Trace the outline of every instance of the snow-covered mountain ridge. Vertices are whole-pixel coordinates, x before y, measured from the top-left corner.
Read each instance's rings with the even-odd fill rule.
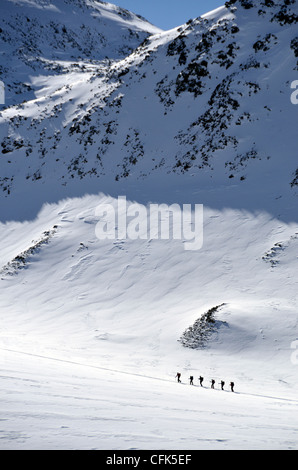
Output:
[[[91,0],[86,1],[72,0],[36,0],[32,1],[22,0],[2,0],[1,5],[0,34],[1,47],[0,72],[1,78],[6,85],[6,105],[18,104],[34,98],[34,86],[32,86],[32,79],[41,75],[50,77],[74,70],[86,70],[94,64],[124,57],[134,49],[150,34],[161,31],[140,17],[109,3]]]
[[[1,439],[2,449],[297,449],[297,251],[298,247],[296,125],[298,108],[291,103],[291,82],[297,78],[297,1],[229,1],[223,7],[169,31],[160,31],[138,17],[101,1],[7,1],[0,34],[4,28],[10,40],[2,41],[2,71],[8,99],[0,114],[0,304],[1,330],[0,334]],[[96,232],[101,207],[117,207],[118,195],[126,196],[128,206],[139,203],[142,215],[151,203],[204,204],[204,246],[195,253],[184,249],[183,239],[99,239]],[[174,383],[177,371],[182,372],[182,384]],[[13,70],[16,78],[14,85],[6,82]],[[235,381],[235,394],[229,391],[229,381]],[[195,375],[195,386],[189,386],[189,375]],[[216,390],[210,390],[210,379],[216,380]],[[198,386],[198,376],[204,375],[203,387]],[[219,381],[225,380],[225,391],[220,390]],[[106,220],[113,223],[113,211]],[[97,41],[103,34],[107,43]]]
[[[2,111],[1,119],[2,152],[1,197],[6,196],[34,182],[67,186],[74,180],[86,180],[85,187],[101,188],[104,180],[143,179],[158,173],[193,174],[198,187],[211,187],[222,183],[228,190],[231,186],[242,184],[246,191],[252,191],[257,177],[276,188],[276,198],[285,193],[294,194],[297,189],[295,147],[291,146],[295,133],[296,108],[290,101],[290,84],[297,74],[296,31],[297,2],[273,2],[230,2],[224,7],[171,31],[157,34],[148,39],[129,56],[111,63],[92,64],[93,49],[88,49],[89,66],[81,65],[77,55],[71,63],[67,62],[70,72],[47,77],[42,75],[33,79],[36,98]],[[61,63],[56,58],[50,57],[53,64]],[[288,119],[281,118],[285,112]]]

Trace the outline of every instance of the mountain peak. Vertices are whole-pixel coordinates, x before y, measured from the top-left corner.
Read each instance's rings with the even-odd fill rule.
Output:
[[[269,12],[272,12],[273,20],[287,22],[291,23],[293,22],[297,22],[298,4],[296,0],[264,0],[260,1],[252,0],[230,0],[225,3],[226,8],[242,8],[246,10],[255,9],[257,10],[259,15],[263,15]]]
[[[108,3],[86,0],[1,0],[2,13],[0,20],[0,40],[2,44],[2,53],[0,59],[0,67],[1,79],[6,85],[6,101],[8,105],[18,103],[21,95],[28,99],[34,97],[30,90],[30,77],[37,75],[53,75],[60,72],[64,73],[70,63],[96,63],[103,60],[112,60],[125,57],[150,35],[162,31],[142,18],[134,14]]]

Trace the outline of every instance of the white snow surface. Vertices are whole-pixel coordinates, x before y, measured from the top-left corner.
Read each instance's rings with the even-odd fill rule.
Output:
[[[31,23],[35,11],[35,27],[42,25],[49,34],[56,26],[67,50],[66,57],[46,42],[40,45],[41,55],[29,63],[27,53],[19,59],[12,43],[5,44],[5,54],[12,59],[5,76],[19,63],[18,87],[28,83],[28,101],[4,108],[1,113],[0,278],[0,449],[87,449],[298,450],[297,264],[298,229],[297,208],[296,107],[290,103],[290,82],[297,75],[293,41],[295,26],[270,20],[283,1],[265,13],[239,7],[236,14],[222,7],[191,23],[167,32],[159,32],[139,18],[102,2],[85,1],[84,20],[93,32],[97,11],[104,15],[108,32],[113,31],[113,44],[105,43],[112,56],[110,63],[99,55],[96,61],[80,52],[85,40],[69,51],[70,38],[78,37],[76,2],[36,1],[8,2],[16,8],[25,8]],[[125,239],[97,239],[98,208],[108,203],[116,208],[118,195],[127,196],[127,202],[147,206],[151,203],[204,204],[204,244],[199,251],[185,251],[183,240]],[[186,348],[179,341],[185,330],[210,309],[219,306],[214,331],[202,349]],[[193,72],[203,41],[209,42],[208,51],[200,53],[202,84],[175,93],[178,77],[195,80]],[[151,38],[127,57],[120,54],[124,16],[128,23],[125,32],[126,50],[132,51],[138,39]],[[74,14],[69,25],[60,17],[62,6]],[[6,13],[3,25],[17,27]],[[189,169],[179,174],[178,159]],[[14,98],[20,88],[7,88]],[[183,375],[180,385],[175,377],[178,371]],[[216,380],[215,390],[210,389],[210,379]],[[230,391],[229,382],[235,381],[235,392]],[[225,390],[220,390],[219,381],[225,380]],[[197,380],[200,375],[204,377],[203,388]],[[194,385],[189,384],[189,375],[194,375]],[[33,63],[34,73],[26,83]],[[25,18],[17,16],[25,29]]]
[[[26,267],[15,274],[2,274],[0,299],[1,325],[1,449],[297,449],[297,368],[291,343],[297,338],[297,280],[292,275],[295,264],[297,270],[297,226],[276,221],[266,213],[254,214],[235,210],[217,211],[205,208],[204,247],[198,252],[185,251],[181,240],[98,240],[95,234],[96,219],[95,210],[99,204],[116,202],[111,197],[100,195],[64,200],[58,204],[46,205],[35,220],[21,223],[11,222],[1,226],[1,264],[5,266],[7,262],[33,245],[45,231],[57,224],[57,231],[49,241],[27,259]],[[223,303],[215,318],[222,322],[204,349],[196,350],[185,348],[177,341],[186,328],[210,308]],[[285,242],[285,248],[278,255],[279,265],[273,266],[261,258],[276,241]],[[182,385],[175,382],[176,371],[182,372]],[[211,378],[216,379],[216,390],[209,389]],[[235,393],[229,390],[229,381],[235,381]],[[203,387],[199,387],[198,376],[204,375]],[[194,386],[189,385],[189,375],[195,376]],[[223,379],[226,383],[224,392],[218,384]]]

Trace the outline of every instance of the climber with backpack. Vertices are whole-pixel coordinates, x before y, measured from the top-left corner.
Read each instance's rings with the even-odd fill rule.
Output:
[[[181,383],[180,377],[181,379],[181,373],[177,372],[175,379],[176,378],[177,378],[177,382],[180,383]]]

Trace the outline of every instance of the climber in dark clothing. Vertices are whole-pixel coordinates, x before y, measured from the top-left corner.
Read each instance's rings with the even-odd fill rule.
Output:
[[[190,376],[190,385],[193,385],[193,376]]]
[[[221,390],[224,390],[225,381],[224,383],[223,379],[220,383],[221,387]]]
[[[232,393],[233,391],[234,393],[234,382],[231,382],[230,385]]]
[[[175,378],[177,378],[178,383],[181,383],[180,377],[181,379],[181,373],[178,372]]]
[[[211,388],[214,389],[215,380],[212,379],[211,382]]]
[[[203,380],[204,380],[202,376],[199,377],[200,386],[202,386]]]

